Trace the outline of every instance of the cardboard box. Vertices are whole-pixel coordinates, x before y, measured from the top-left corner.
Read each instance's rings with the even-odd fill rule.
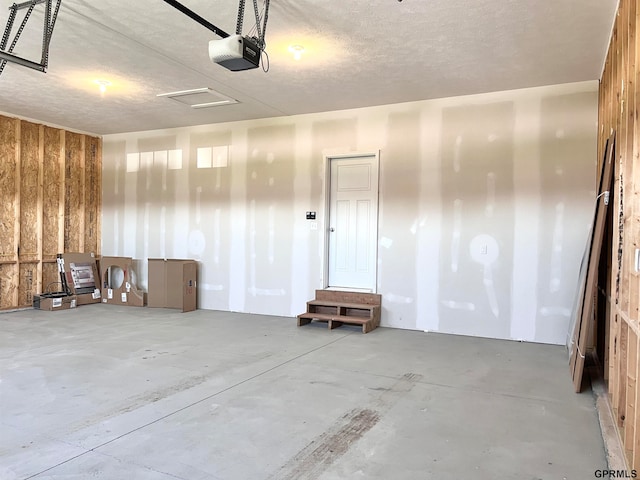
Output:
[[[130,306],[136,306],[143,307],[146,303],[146,294],[138,290],[134,283],[133,268],[133,261],[131,257],[112,257],[104,256],[100,259],[101,271],[101,294],[103,303]],[[118,269],[122,271],[123,279],[117,279],[113,278],[114,274]]]
[[[77,296],[77,305],[84,305],[94,303],[99,303],[101,300],[101,294],[99,282],[100,277],[94,253],[65,253],[63,254],[58,254],[58,267],[61,274],[61,279],[66,290],[72,294]]]
[[[74,295],[68,295],[64,293],[44,293],[44,294],[33,295],[33,308],[36,309],[51,311],[56,310],[62,310],[76,308],[77,304],[77,297]]]
[[[187,312],[196,310],[197,306],[197,262],[193,260],[171,259],[148,259],[148,294],[147,298],[149,307],[173,308]]]

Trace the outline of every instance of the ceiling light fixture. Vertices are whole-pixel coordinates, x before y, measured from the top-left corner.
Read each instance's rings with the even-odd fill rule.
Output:
[[[303,46],[298,44],[294,44],[289,46],[288,49],[293,55],[296,61],[300,60],[305,50]]]
[[[97,79],[93,81],[99,86],[99,87],[101,94],[103,94],[107,91],[107,87],[111,85],[111,82],[107,81],[108,80]]]

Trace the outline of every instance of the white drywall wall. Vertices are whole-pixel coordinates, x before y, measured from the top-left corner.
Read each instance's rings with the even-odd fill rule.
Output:
[[[383,326],[564,344],[580,262],[593,212],[595,182],[598,82],[570,84],[309,115],[105,136],[103,152],[103,189],[102,252],[106,255],[123,255],[138,258],[140,287],[146,288],[146,257],[193,258],[200,262],[199,308],[295,316],[324,282],[325,155],[380,151],[378,291],[383,297]],[[305,217],[305,211],[318,211],[316,231]]]

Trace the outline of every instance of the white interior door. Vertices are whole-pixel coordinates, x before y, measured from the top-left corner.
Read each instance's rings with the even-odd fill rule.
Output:
[[[368,155],[366,156],[342,157],[330,158],[329,238],[328,245],[328,287],[343,288],[351,288],[376,292],[377,256],[378,186],[378,155]]]

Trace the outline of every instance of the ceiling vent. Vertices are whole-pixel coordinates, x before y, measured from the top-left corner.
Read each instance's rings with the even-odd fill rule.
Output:
[[[162,97],[171,99],[196,109],[221,106],[239,103],[238,101],[209,88],[198,88],[200,89],[195,89],[158,94],[157,97]]]

